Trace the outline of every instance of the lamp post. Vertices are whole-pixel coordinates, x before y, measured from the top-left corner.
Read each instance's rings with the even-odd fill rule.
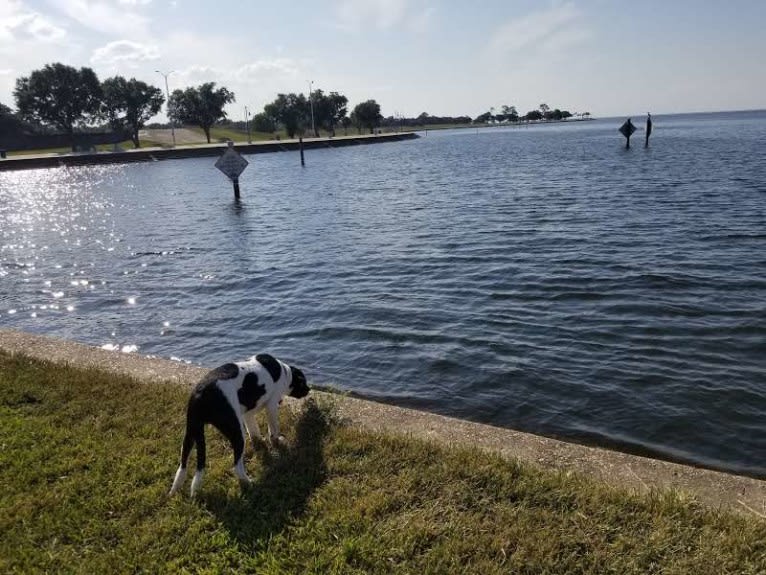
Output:
[[[312,133],[315,137],[316,134],[314,120],[313,102],[312,91],[313,80],[309,81],[309,95],[311,115],[312,127]]]
[[[247,105],[243,108],[245,109],[246,127],[247,134],[248,140],[248,144],[252,144],[250,127],[249,120],[249,111]]]
[[[158,73],[163,76],[165,81],[167,101],[166,107],[169,111],[169,106],[170,96],[168,86],[168,76],[174,72],[172,71],[165,73],[158,70],[154,71]],[[168,114],[168,120],[171,126],[171,130],[173,145],[173,147],[176,147],[176,142],[174,130],[174,125]]]

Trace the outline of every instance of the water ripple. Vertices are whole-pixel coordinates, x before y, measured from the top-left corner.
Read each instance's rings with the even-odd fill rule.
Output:
[[[652,148],[624,151],[608,120],[568,126],[439,133],[408,143],[308,152],[306,169],[300,169],[291,153],[253,156],[241,180],[243,203],[233,203],[229,186],[207,159],[128,165],[0,173],[0,325],[80,340],[124,353],[138,352],[212,365],[268,350],[305,367],[313,381],[377,399],[544,434],[580,440],[766,477],[766,256],[765,161],[760,145],[766,114],[657,118]]]

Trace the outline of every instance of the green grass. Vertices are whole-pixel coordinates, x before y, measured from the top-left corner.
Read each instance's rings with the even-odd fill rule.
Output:
[[[441,448],[424,442],[358,430],[340,423],[329,405],[304,400],[302,411],[282,414],[288,445],[280,450],[248,449],[246,464],[255,486],[242,492],[229,470],[231,453],[215,430],[208,431],[209,469],[197,501],[188,499],[188,482],[182,496],[166,497],[178,460],[187,390],[171,384],[145,384],[99,371],[57,367],[0,352],[0,573],[460,573],[697,573],[763,573],[766,569],[766,521],[713,511],[675,494],[632,495],[574,476],[544,472],[477,451]]]
[[[73,152],[71,146],[52,148],[29,150],[17,150],[8,152],[8,156],[22,156],[40,154],[69,154]],[[114,148],[114,144],[99,144],[94,147],[97,152],[112,152]],[[125,140],[116,144],[124,150],[131,150],[135,148],[132,140]],[[159,143],[147,138],[140,140],[141,146],[146,147],[159,146]]]
[[[247,143],[247,132],[223,127],[215,126],[211,128],[211,143],[214,143],[230,139],[237,143]],[[271,140],[275,139],[275,134],[261,132],[251,131],[251,140],[255,142]],[[287,139],[286,133],[283,130],[280,134],[281,139]],[[203,131],[199,129],[200,134],[204,137]]]
[[[21,156],[33,154],[57,154],[68,153],[72,152],[71,147],[58,147],[56,148],[50,148],[31,150],[22,150],[8,151],[8,157],[17,156]]]

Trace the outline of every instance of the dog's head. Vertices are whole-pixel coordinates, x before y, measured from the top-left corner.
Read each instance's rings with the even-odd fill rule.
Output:
[[[290,366],[292,373],[292,380],[290,386],[289,396],[296,398],[302,398],[308,395],[310,389],[304,374],[300,369],[294,366]]]

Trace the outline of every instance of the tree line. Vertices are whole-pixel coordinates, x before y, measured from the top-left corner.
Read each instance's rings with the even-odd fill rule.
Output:
[[[529,121],[556,121],[565,120],[574,116],[589,117],[591,113],[587,112],[580,114],[572,114],[568,110],[552,109],[545,103],[541,103],[537,109],[529,111],[525,115],[520,115],[517,110],[516,106],[510,105],[503,105],[497,110],[493,107],[488,111],[478,116],[474,119],[474,123],[512,122]]]
[[[91,68],[83,67],[78,69],[61,63],[53,63],[16,80],[14,92],[16,111],[0,103],[0,134],[61,132],[67,135],[74,150],[76,129],[85,130],[94,126],[104,126],[132,141],[136,148],[140,147],[139,132],[162,108],[167,100],[161,89],[138,80],[115,76],[101,82]],[[396,116],[383,118],[379,104],[373,99],[360,102],[348,113],[348,99],[337,91],[325,92],[319,88],[308,95],[282,92],[259,113],[253,116],[251,126],[257,132],[274,133],[283,128],[290,138],[311,133],[318,138],[320,129],[334,136],[338,127],[372,132],[381,127],[396,128],[436,125],[446,125],[566,119],[573,116],[569,111],[549,108],[545,103],[523,116],[519,115],[515,106],[503,105],[496,111],[494,107],[472,120],[469,116],[432,116],[425,112],[414,118]],[[227,121],[226,105],[235,102],[235,94],[225,87],[209,82],[197,86],[174,90],[167,101],[167,117],[175,124],[200,126],[209,144],[212,126]]]
[[[85,130],[94,126],[105,126],[131,140],[136,148],[140,147],[139,132],[167,101],[161,89],[136,79],[117,76],[101,81],[90,67],[77,68],[60,63],[53,63],[16,80],[13,96],[16,104],[16,112],[0,102],[0,129],[4,134],[64,132],[75,147],[75,130]],[[273,132],[283,127],[289,136],[303,135],[311,128],[317,137],[322,128],[334,135],[337,126],[349,127],[354,126],[360,131],[368,129],[372,132],[381,125],[380,105],[373,99],[358,104],[348,116],[348,99],[337,92],[326,93],[318,88],[308,98],[303,94],[279,94],[275,100],[265,106],[263,112],[254,116],[253,127],[258,131]],[[175,124],[200,126],[209,142],[211,127],[227,119],[225,106],[235,102],[235,94],[225,87],[209,82],[195,87],[173,90],[167,102],[167,117]]]

